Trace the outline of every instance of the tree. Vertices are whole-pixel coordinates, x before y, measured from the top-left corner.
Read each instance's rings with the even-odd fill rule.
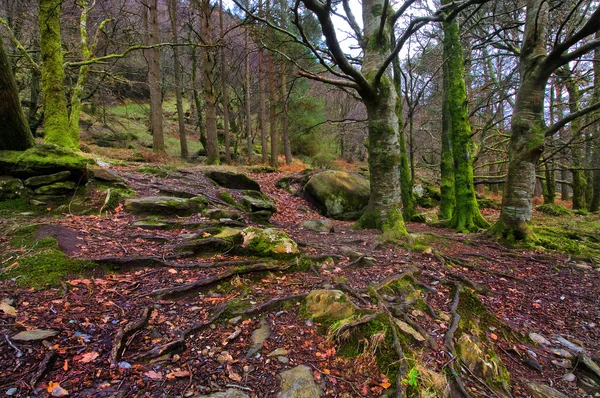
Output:
[[[229,100],[226,76],[227,76],[226,56],[225,53],[224,41],[225,37],[223,21],[223,14],[224,12],[222,0],[219,0],[219,18],[220,40],[223,42],[220,51],[220,62],[221,70],[220,68],[221,80],[221,90],[223,114],[223,130],[225,145],[225,162],[229,164],[231,162],[231,158],[229,122]]]
[[[185,117],[183,109],[183,104],[181,80],[181,66],[179,58],[179,51],[178,44],[179,40],[178,36],[177,15],[177,6],[178,0],[169,0],[169,12],[174,45],[172,49],[173,53],[174,75],[176,100],[176,104],[178,119],[178,125],[180,140],[181,157],[187,159],[189,155],[186,134],[185,121]]]
[[[19,98],[18,91],[12,68],[5,49],[3,40],[0,37],[0,150],[16,150],[21,151],[32,147],[35,143],[23,112]]]
[[[600,107],[599,103],[589,106],[567,116],[548,128],[544,124],[544,102],[545,90],[548,80],[553,73],[563,66],[600,46],[600,40],[596,39],[581,43],[595,33],[600,23],[600,9],[594,9],[586,18],[580,17],[581,24],[563,39],[557,35],[554,45],[548,54],[546,49],[549,21],[549,4],[542,0],[527,0],[525,30],[519,58],[520,84],[511,121],[511,137],[509,147],[509,165],[500,218],[494,227],[493,232],[509,240],[526,240],[531,238],[531,232],[527,225],[532,216],[532,203],[536,175],[535,166],[544,150],[545,137],[553,135],[565,125],[580,116]]]

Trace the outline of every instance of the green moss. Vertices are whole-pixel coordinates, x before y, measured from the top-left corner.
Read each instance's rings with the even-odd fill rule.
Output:
[[[28,200],[24,198],[19,198],[17,199],[12,199],[0,201],[0,213],[11,212],[19,212],[28,211],[34,208],[30,205]]]
[[[570,215],[571,211],[562,205],[554,203],[549,203],[547,204],[543,204],[536,207],[536,210],[545,214],[548,214],[553,216]]]
[[[218,192],[217,197],[227,203],[239,209],[244,210],[245,210],[245,208],[233,198],[229,192],[225,191],[222,191]]]
[[[155,175],[159,177],[163,177],[163,178],[168,176],[176,171],[176,167],[167,165],[162,165],[160,166],[144,166],[139,168],[138,171],[142,173],[147,173]]]
[[[260,257],[288,257],[297,255],[298,251],[297,245],[284,231],[272,228],[261,229],[249,227],[243,231],[244,241],[243,252]]]

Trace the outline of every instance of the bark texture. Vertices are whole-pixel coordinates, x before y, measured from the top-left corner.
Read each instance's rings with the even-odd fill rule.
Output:
[[[185,125],[185,117],[183,108],[181,66],[179,59],[179,49],[177,45],[179,41],[177,19],[177,0],[169,0],[169,10],[173,39],[173,41],[176,45],[172,47],[173,52],[174,74],[174,79],[176,99],[176,104],[178,120],[178,125],[180,141],[180,146],[181,158],[186,159],[189,157]]]

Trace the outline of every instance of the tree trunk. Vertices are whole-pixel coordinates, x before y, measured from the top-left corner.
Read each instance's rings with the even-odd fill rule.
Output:
[[[177,110],[181,157],[187,160],[189,156],[186,134],[185,121],[185,117],[183,107],[181,76],[181,65],[179,61],[178,33],[177,16],[177,0],[169,0],[169,10],[173,39],[173,41],[176,45],[172,47],[173,52],[174,74],[174,80],[176,95],[176,106]]]
[[[270,129],[271,151],[270,163],[272,167],[277,168],[278,166],[278,156],[279,150],[278,146],[279,142],[278,138],[277,125],[276,111],[277,93],[275,79],[274,59],[272,54],[268,52],[269,89],[269,125]]]
[[[13,150],[22,151],[32,147],[35,143],[20,103],[18,90],[12,70],[4,45],[2,38],[0,38],[0,150]]]
[[[246,123],[247,155],[247,163],[252,165],[254,152],[252,136],[252,126],[251,103],[250,105],[251,97],[250,62],[249,33],[247,28],[245,31],[245,48],[246,52],[245,61],[245,103]]]
[[[207,149],[206,128],[203,118],[203,114],[202,103],[199,90],[198,89],[198,78],[197,74],[198,68],[198,63],[197,50],[195,46],[192,50],[192,75],[193,93],[193,97],[196,109],[197,115],[197,127],[199,131],[199,140],[203,147],[204,151],[208,150]]]
[[[594,127],[593,135],[595,146],[594,144],[592,165],[594,169],[593,174],[593,185],[592,198],[589,210],[593,212],[600,210],[600,123],[596,123]],[[600,101],[600,49],[597,48],[594,53],[594,61],[593,65],[594,77],[594,87],[593,92],[594,102]],[[600,117],[600,111],[596,111],[592,116],[596,118]],[[600,31],[596,33],[596,38],[600,39]]]
[[[223,111],[223,129],[225,149],[225,163],[231,163],[230,139],[229,122],[229,104],[227,84],[226,73],[227,69],[226,64],[226,57],[224,45],[223,6],[222,0],[220,0],[220,10],[219,17],[220,37],[222,46],[220,50],[221,60],[220,58],[221,67],[220,69],[221,75],[222,103]]]
[[[556,184],[554,166],[554,162],[548,161],[544,167],[545,180],[543,190],[543,198],[545,204],[552,204],[555,202],[556,194]]]
[[[389,40],[391,32],[388,25],[382,36],[378,37],[380,19],[378,11],[384,8],[384,0],[363,0],[363,12],[365,49],[362,69],[362,73],[374,87],[373,93],[365,93],[361,94],[367,109],[369,140],[369,165],[371,189],[370,199],[364,214],[357,222],[357,226],[365,228],[374,228],[381,229],[388,239],[394,239],[407,234],[401,210],[401,195],[399,161],[400,157],[400,147],[398,139],[398,119],[396,113],[397,95],[392,78],[388,71],[381,76],[381,80],[377,86],[374,80],[376,72],[389,54],[390,45]]]
[[[287,77],[287,61],[285,57],[281,57],[281,68],[280,72],[281,80],[281,110],[282,138],[284,146],[285,161],[287,165],[292,164],[292,158],[291,145],[289,135],[288,110],[288,100]],[[286,4],[286,0],[280,0],[280,10],[281,24],[283,29],[287,29],[287,15],[288,13]]]
[[[44,99],[44,128],[45,142],[73,149],[79,149],[79,141],[75,142],[68,132],[68,113],[64,82],[65,78],[60,27],[61,0],[38,0],[39,7],[38,16],[40,31],[40,47],[42,59],[41,73],[42,77],[42,91]]]
[[[151,109],[150,114],[152,135],[153,135],[153,152],[164,153],[165,149],[162,121],[162,98],[160,68],[160,49],[156,47],[144,51],[148,65],[148,82],[150,93],[150,105]],[[143,17],[144,27],[146,31],[145,37],[146,45],[151,46],[159,44],[159,34],[158,15],[157,0],[144,0],[143,5]]]
[[[489,226],[488,222],[484,219],[479,210],[476,198],[473,177],[471,129],[467,104],[467,93],[464,76],[464,64],[462,47],[460,41],[458,24],[454,21],[443,21],[444,33],[444,57],[447,63],[446,71],[447,77],[446,93],[444,99],[447,103],[447,110],[449,117],[449,124],[452,143],[452,153],[454,165],[454,184],[455,206],[448,226],[460,232],[472,232]]]
[[[266,73],[265,66],[265,57],[264,50],[261,46],[258,50],[259,84],[259,120],[261,136],[261,144],[262,162],[266,164],[269,160],[266,124],[267,124],[266,107],[266,84],[265,77]],[[263,4],[263,0],[259,0],[258,4],[260,17],[264,18]]]
[[[532,212],[532,201],[536,175],[535,167],[544,149],[545,142],[543,120],[543,109],[545,88],[549,75],[540,65],[545,61],[546,55],[545,41],[548,22],[548,4],[542,0],[528,0],[524,41],[521,52],[520,65],[521,84],[519,88],[511,122],[511,137],[509,147],[509,162],[507,180],[504,192],[500,218],[493,231],[509,241],[520,240],[526,240],[531,236],[531,232],[527,225],[531,218]]]
[[[219,164],[219,159],[216,108],[216,97],[214,83],[215,54],[213,48],[207,47],[202,50],[202,81],[204,94],[206,117],[205,116],[206,124],[207,148],[207,164]],[[201,22],[200,33],[205,43],[212,43],[212,34],[211,17],[212,9],[209,0],[203,0],[198,2],[200,7],[201,15]]]

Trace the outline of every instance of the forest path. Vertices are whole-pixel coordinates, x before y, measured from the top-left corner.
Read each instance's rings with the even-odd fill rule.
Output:
[[[118,273],[95,272],[86,278],[68,280],[61,288],[38,290],[18,288],[10,281],[0,281],[0,301],[7,298],[14,300],[15,315],[0,314],[0,394],[16,387],[15,394],[44,394],[59,385],[73,396],[117,397],[134,396],[194,396],[234,387],[256,397],[275,397],[280,388],[279,373],[300,364],[308,365],[326,397],[379,397],[391,383],[369,354],[350,359],[336,354],[337,342],[320,334],[315,324],[302,318],[297,298],[317,288],[345,288],[365,311],[378,308],[365,295],[369,287],[416,267],[422,282],[433,289],[427,303],[438,312],[451,313],[453,293],[448,281],[474,287],[485,306],[516,332],[525,335],[533,331],[550,338],[558,334],[598,355],[600,351],[600,273],[561,255],[507,249],[481,234],[463,235],[421,224],[408,223],[413,240],[419,242],[421,254],[397,246],[380,244],[376,232],[352,230],[351,223],[334,221],[335,233],[326,234],[311,232],[298,226],[302,220],[322,218],[308,202],[274,186],[283,173],[253,174],[265,193],[276,200],[278,211],[270,220],[298,242],[303,253],[314,259],[331,257],[317,268],[241,274],[222,277],[242,263],[253,267],[257,262],[225,252],[211,257],[171,258],[182,234],[194,232],[191,225],[204,221],[199,215],[171,221],[186,224],[171,230],[142,230],[131,226],[140,217],[121,212],[108,216],[69,216],[62,218],[37,218],[27,222],[58,225],[74,232],[78,243],[75,258],[117,257],[154,258],[153,267],[128,262]],[[540,347],[517,345],[488,329],[483,332],[501,349],[500,354],[512,377],[513,396],[527,396],[524,382],[548,383],[574,397],[586,397],[573,382],[562,380],[567,371],[551,362],[561,359]],[[180,189],[202,185],[198,169],[158,177],[120,168],[116,170],[136,189],[138,196],[155,195],[160,185]],[[169,301],[151,296],[157,289],[219,279],[196,292]],[[421,327],[441,347],[450,322],[425,314],[417,314]],[[47,343],[10,341],[17,331],[38,328],[60,332]],[[432,370],[441,371],[450,361],[444,350],[423,347],[422,356]],[[486,385],[467,378],[466,384],[472,396],[488,396]],[[269,329],[263,346],[249,356],[255,330],[264,330]],[[534,370],[522,361],[521,352],[534,350],[542,370]],[[239,320],[235,310],[222,314],[223,304],[239,303]],[[205,186],[205,195],[213,195],[212,187]],[[286,265],[281,261],[266,265],[278,267]],[[282,307],[276,300],[290,300]],[[1,237],[0,246],[9,239]]]

